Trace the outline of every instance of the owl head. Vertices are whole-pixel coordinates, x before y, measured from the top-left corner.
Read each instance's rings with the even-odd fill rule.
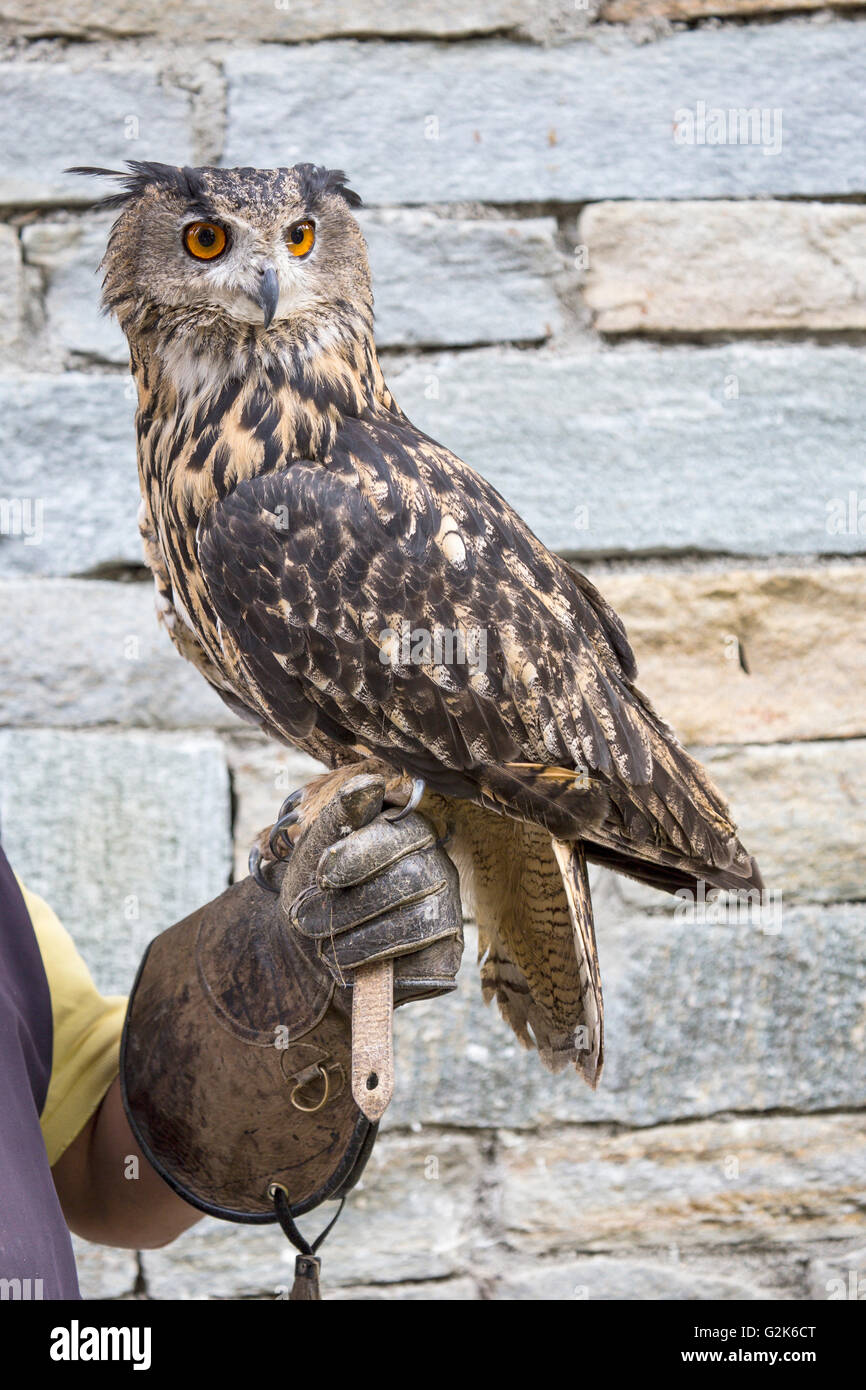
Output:
[[[143,326],[188,329],[196,324],[212,338],[215,331],[242,330],[246,336],[289,332],[295,338],[311,331],[369,330],[372,318],[370,276],[364,238],[350,209],[361,204],[359,195],[347,187],[344,173],[307,164],[271,170],[178,167],[151,162],[129,161],[125,172],[80,167],[71,172],[117,178],[123,187],[100,205],[122,209],[110,235],[104,262],[104,306],[116,315],[130,338]]]

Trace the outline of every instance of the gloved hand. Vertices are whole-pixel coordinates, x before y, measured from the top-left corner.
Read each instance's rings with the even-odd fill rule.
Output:
[[[185,1199],[214,1215],[241,1222],[274,1221],[281,1192],[295,1216],[352,1187],[363,1167],[376,1131],[355,1105],[351,1090],[351,986],[352,972],[358,965],[395,956],[395,1003],[453,989],[463,944],[457,873],[423,817],[411,814],[393,823],[382,810],[385,778],[346,770],[318,780],[298,800],[297,840],[291,858],[268,869],[269,892],[250,876],[154,939],[142,962],[128,1008],[121,1055],[122,1093],[132,1129],[153,1166]]]
[[[457,872],[426,819],[414,812],[394,820],[394,812],[383,810],[386,787],[382,776],[362,772],[347,779],[303,831],[294,846],[281,886],[280,903],[289,926],[310,942],[337,985],[350,988],[355,968],[389,958],[395,958],[395,1003],[454,988],[463,946],[461,905]]]

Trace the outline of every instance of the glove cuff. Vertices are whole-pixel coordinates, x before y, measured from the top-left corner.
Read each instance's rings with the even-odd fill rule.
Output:
[[[236,1222],[263,1223],[276,1221],[272,1183],[285,1192],[292,1217],[305,1213],[329,1198],[344,1194],[357,1182],[374,1142],[376,1129],[362,1114],[351,1097],[351,1041],[349,1017],[333,998],[334,984],[298,935],[285,929],[274,898],[248,878],[156,938],[145,953],[130,999],[121,1044],[121,1089],[129,1123],[148,1161],[179,1195],[203,1212]]]

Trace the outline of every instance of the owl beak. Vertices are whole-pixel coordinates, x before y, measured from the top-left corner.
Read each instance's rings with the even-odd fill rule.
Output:
[[[265,328],[269,327],[275,315],[280,295],[280,288],[277,273],[274,267],[269,265],[261,273],[261,279],[256,299],[263,311]]]

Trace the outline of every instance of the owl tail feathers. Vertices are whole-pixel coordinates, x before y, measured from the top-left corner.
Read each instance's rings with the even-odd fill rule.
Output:
[[[482,994],[486,1004],[495,999],[500,1012],[524,1047],[536,1049],[544,1065],[555,1074],[572,1065],[594,1090],[600,1080],[603,1062],[603,1005],[585,857],[582,846],[545,838],[546,845],[524,846],[530,852],[533,874],[510,893],[507,908],[497,918],[479,914],[479,953]],[[520,844],[513,845],[514,860],[520,860]]]
[[[583,1020],[574,1032],[574,1043],[577,1053],[574,1064],[594,1090],[601,1077],[604,1058],[604,1016],[601,980],[595,936],[592,904],[585,851],[581,842],[569,843],[552,839],[553,852],[561,874],[574,936],[574,946],[580,981]]]
[[[512,1029],[521,1045],[528,1050],[535,1049],[546,1068],[555,1074],[575,1065],[594,1089],[601,1070],[590,1073],[576,1044],[581,1041],[579,1030],[565,1030],[554,1025],[543,1008],[530,993],[523,974],[510,959],[488,954],[481,963],[481,985],[483,1001],[488,1004],[495,999],[501,1015]]]

